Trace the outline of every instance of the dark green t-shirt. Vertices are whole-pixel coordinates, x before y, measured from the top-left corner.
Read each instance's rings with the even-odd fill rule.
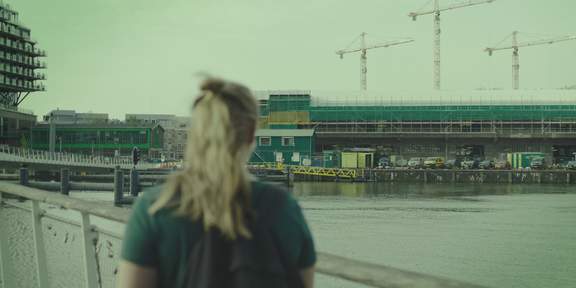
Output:
[[[161,191],[162,187],[155,187],[143,193],[134,205],[132,215],[126,227],[122,250],[122,258],[137,265],[157,268],[159,287],[172,288],[178,288],[183,287],[188,269],[188,260],[192,247],[200,238],[203,232],[202,226],[188,219],[175,216],[169,208],[161,210],[153,215],[148,214],[148,209],[158,197]],[[288,260],[301,269],[312,266],[317,260],[312,237],[300,207],[295,199],[289,195],[272,228],[279,240],[281,248]],[[270,189],[271,185],[263,182],[252,182],[252,200],[254,207],[260,194]]]

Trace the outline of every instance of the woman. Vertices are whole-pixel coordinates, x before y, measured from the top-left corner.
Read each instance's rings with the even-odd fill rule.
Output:
[[[184,169],[171,176],[163,187],[146,191],[134,205],[132,215],[126,227],[119,270],[118,288],[147,287],[178,288],[190,286],[190,255],[209,231],[216,230],[232,244],[255,238],[254,230],[259,222],[250,219],[258,219],[258,209],[267,204],[258,204],[274,186],[253,180],[247,171],[246,164],[252,154],[255,143],[255,132],[259,119],[258,104],[248,88],[239,84],[218,79],[207,79],[200,87],[201,93],[194,103],[191,124],[188,134]],[[278,240],[274,244],[284,257],[281,262],[288,267],[292,267],[306,288],[313,287],[314,266],[316,259],[312,237],[300,208],[295,199],[289,195],[277,210],[272,224],[266,230]]]

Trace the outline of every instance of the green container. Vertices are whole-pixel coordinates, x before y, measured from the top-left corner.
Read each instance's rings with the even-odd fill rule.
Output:
[[[514,153],[510,153],[507,155],[508,161],[513,169],[528,168],[531,166],[531,163],[533,159],[538,158],[545,158],[545,154],[540,152],[516,152]]]
[[[337,151],[329,150],[325,150],[327,151],[323,151],[323,167],[328,168],[336,168],[340,167],[340,153]]]

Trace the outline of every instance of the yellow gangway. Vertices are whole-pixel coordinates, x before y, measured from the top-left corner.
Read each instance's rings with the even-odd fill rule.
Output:
[[[356,177],[356,169],[327,168],[323,167],[305,166],[289,166],[290,172],[294,174],[307,175],[323,176],[330,177],[346,178],[355,179]]]

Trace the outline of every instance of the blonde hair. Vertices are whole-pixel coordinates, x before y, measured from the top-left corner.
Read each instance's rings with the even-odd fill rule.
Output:
[[[164,207],[175,208],[176,215],[188,217],[193,220],[202,220],[205,231],[212,227],[216,228],[230,239],[235,239],[239,236],[250,238],[251,234],[247,226],[246,218],[251,212],[250,181],[251,177],[245,166],[253,150],[254,134],[258,119],[258,105],[250,90],[243,85],[219,79],[209,78],[200,86],[201,94],[194,103],[191,123],[189,129],[183,170],[169,177],[159,198],[151,207],[149,213],[155,213]]]

